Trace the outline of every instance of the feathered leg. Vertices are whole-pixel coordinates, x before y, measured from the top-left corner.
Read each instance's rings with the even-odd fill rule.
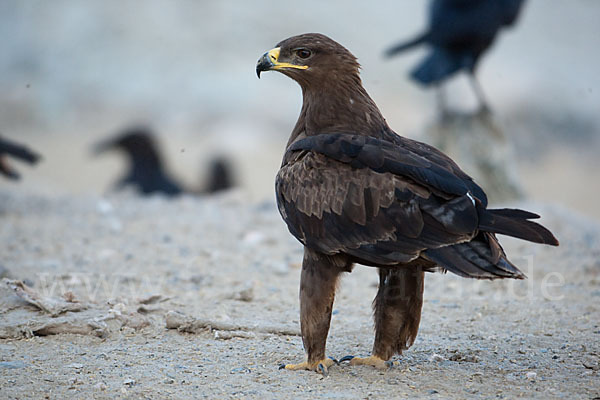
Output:
[[[374,302],[374,314],[376,335],[372,354],[385,360],[390,358],[395,354],[400,354],[411,346],[416,338],[419,327],[423,301],[424,279],[424,272],[420,269],[407,268],[395,269],[379,269],[380,281],[379,289]]]
[[[420,268],[406,267],[398,267],[394,268],[379,268],[380,281],[378,293],[374,301],[375,337],[372,356],[365,358],[345,357],[341,360],[350,360],[351,365],[369,365],[379,368],[388,368],[394,364],[388,360],[395,354],[402,354],[402,351],[410,347],[416,338],[420,322],[423,299],[424,279],[424,272]]]
[[[322,255],[305,248],[300,285],[300,306],[301,330],[304,347],[307,354],[307,359],[304,363],[282,365],[281,368],[296,370],[305,369],[327,374],[327,368],[338,362],[325,357],[326,342],[329,329],[337,281],[341,272],[349,271],[352,265],[341,258],[336,258]]]

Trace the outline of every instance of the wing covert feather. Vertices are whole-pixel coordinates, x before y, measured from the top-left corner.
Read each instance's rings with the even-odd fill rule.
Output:
[[[386,172],[380,172],[367,168],[354,168],[349,164],[335,160],[323,154],[312,152],[303,152],[301,156],[282,166],[276,178],[276,190],[279,209],[292,234],[306,246],[326,254],[347,253],[367,264],[388,265],[415,260],[423,250],[468,240],[474,232],[448,232],[445,228],[445,223],[452,223],[451,219],[460,216],[458,212],[443,210],[443,204],[427,188],[401,176]],[[426,209],[432,210],[433,216],[426,213]]]

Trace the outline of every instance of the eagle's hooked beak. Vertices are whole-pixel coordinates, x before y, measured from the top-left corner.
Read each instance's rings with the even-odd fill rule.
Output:
[[[302,69],[306,69],[309,67],[305,65],[298,65],[285,62],[279,62],[280,49],[279,47],[271,50],[265,53],[257,62],[256,72],[259,79],[261,72],[265,71],[274,70],[278,70],[286,68]]]

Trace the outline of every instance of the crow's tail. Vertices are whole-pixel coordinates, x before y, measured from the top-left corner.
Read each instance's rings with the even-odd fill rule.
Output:
[[[428,39],[428,33],[424,33],[408,41],[400,43],[386,50],[384,54],[386,58],[392,57],[404,51],[425,43]]]

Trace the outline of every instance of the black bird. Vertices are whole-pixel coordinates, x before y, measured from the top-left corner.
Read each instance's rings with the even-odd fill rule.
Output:
[[[107,141],[98,144],[95,148],[95,153],[99,154],[109,150],[119,150],[126,154],[129,160],[129,172],[115,184],[115,189],[120,189],[128,185],[133,185],[140,194],[147,195],[154,193],[161,193],[171,196],[182,194],[183,190],[181,185],[168,175],[165,170],[162,159],[159,153],[158,148],[152,133],[146,128],[142,127],[135,127],[124,131],[116,137]]]
[[[0,173],[9,179],[16,180],[20,178],[20,176],[8,163],[7,156],[13,157],[33,165],[37,163],[40,159],[40,155],[36,153],[24,146],[10,141],[4,138],[0,137]]]
[[[208,171],[209,172],[208,181],[203,192],[206,193],[214,193],[219,191],[226,190],[234,186],[234,179],[229,160],[223,157],[217,157],[211,161]]]
[[[469,74],[471,83],[482,108],[488,110],[483,92],[474,75],[480,57],[492,44],[496,36],[502,27],[514,24],[518,16],[524,0],[433,0],[430,7],[429,22],[428,30],[409,41],[401,43],[392,47],[386,51],[385,55],[389,57],[422,44],[428,44],[431,48],[431,53],[411,73],[412,78],[424,86],[439,84],[459,71],[464,70]]]

